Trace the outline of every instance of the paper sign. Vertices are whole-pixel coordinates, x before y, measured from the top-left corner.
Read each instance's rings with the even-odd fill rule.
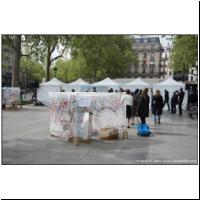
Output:
[[[91,104],[91,97],[78,97],[78,107],[85,107],[89,108]]]

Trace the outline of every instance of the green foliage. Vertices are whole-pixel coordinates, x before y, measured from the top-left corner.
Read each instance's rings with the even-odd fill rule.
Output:
[[[20,62],[21,62],[20,64],[21,68],[20,66],[20,71],[23,73],[27,72],[28,77],[32,80],[33,80],[41,82],[43,77],[44,77],[44,70],[42,65],[34,61],[33,60],[26,57],[23,57]]]
[[[22,35],[21,40],[21,44],[20,71],[28,70],[31,74],[32,78],[36,80],[41,81],[44,76],[44,70],[41,64],[46,67],[46,75],[48,74],[50,68],[50,77],[54,77],[55,73],[53,67],[57,68],[56,77],[65,82],[69,82],[75,80],[80,77],[91,82],[102,79],[108,76],[112,78],[127,76],[133,64],[137,64],[137,57],[132,48],[134,40],[127,36],[121,35],[78,35],[74,36],[66,35]],[[2,35],[2,44],[3,44],[14,50],[13,45],[14,36],[10,35]],[[64,52],[68,49],[71,53],[71,59],[67,61],[61,59]],[[47,80],[49,77],[45,76]]]
[[[131,38],[123,35],[86,35],[81,36],[74,36],[72,39],[72,58],[84,57],[86,65],[90,73],[88,73],[90,79],[94,81],[104,78],[108,76],[112,78],[121,77],[125,76],[130,70],[131,66],[137,62],[136,56],[132,48],[133,42]]]
[[[173,41],[173,48],[171,53],[171,57],[172,67],[176,73],[176,71],[188,72],[188,69],[193,66],[196,66],[196,62],[198,58],[198,36],[196,35],[178,35],[180,36],[176,36]]]
[[[64,82],[70,82],[75,80],[81,77],[82,78],[86,80],[87,80],[88,76],[89,70],[86,66],[85,60],[83,58],[79,57],[76,59],[71,59],[67,61],[65,61],[62,59],[60,59],[56,62],[55,67],[57,68],[56,77]],[[51,75],[51,79],[55,75],[54,68],[52,68],[50,72]]]
[[[47,56],[50,56],[50,62],[52,63],[55,59],[57,56],[53,57],[54,50],[55,51],[57,51],[57,53],[62,56],[58,56],[60,57],[62,57],[63,54],[67,47],[69,46],[70,36],[65,35],[39,35],[41,36],[36,36],[34,39],[40,42],[38,47],[39,47],[37,52],[35,52],[35,57],[39,59],[38,60],[46,64],[46,58]],[[48,54],[48,48],[50,52],[49,51],[49,55]]]

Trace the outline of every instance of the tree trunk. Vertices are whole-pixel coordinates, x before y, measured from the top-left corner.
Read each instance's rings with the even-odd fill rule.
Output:
[[[15,36],[14,45],[14,57],[12,71],[12,87],[18,87],[20,86],[19,77],[20,60],[21,56],[21,35],[17,35]]]
[[[50,77],[50,68],[51,64],[50,57],[51,57],[50,50],[50,46],[49,44],[47,51],[47,60],[46,73],[46,81],[49,81]]]

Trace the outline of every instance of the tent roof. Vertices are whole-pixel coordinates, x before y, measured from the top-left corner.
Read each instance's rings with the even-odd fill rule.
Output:
[[[185,83],[175,81],[172,77],[169,77],[169,78],[159,83],[155,84],[155,86],[182,86],[183,88],[184,84]]]
[[[55,77],[50,80],[50,81],[39,84],[41,85],[61,85],[66,84],[56,78]]]
[[[140,78],[138,76],[138,78],[124,85],[130,85],[143,86],[149,86],[149,84],[145,82]]]
[[[119,84],[112,80],[108,77],[103,80],[95,83],[93,83],[93,85],[98,86],[119,86]]]
[[[80,78],[75,81],[68,84],[69,85],[88,85],[89,83],[85,81]]]

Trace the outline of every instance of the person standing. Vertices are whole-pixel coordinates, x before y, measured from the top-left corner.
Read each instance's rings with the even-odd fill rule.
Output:
[[[137,113],[141,120],[142,125],[143,124],[146,124],[146,117],[149,117],[149,103],[148,88],[145,88],[142,92],[139,98],[137,109]]]
[[[154,123],[155,125],[158,121],[158,124],[160,124],[161,114],[162,116],[163,105],[164,107],[163,99],[161,95],[159,90],[157,90],[155,95],[153,96],[152,101],[151,108],[152,106],[152,113],[154,116]]]
[[[164,99],[164,103],[163,108],[165,105],[166,103],[168,107],[168,111],[170,111],[169,100],[169,94],[168,90],[164,90],[165,94]]]
[[[139,89],[136,89],[135,92],[134,91],[132,95],[133,97],[132,113],[132,125],[134,125],[134,119],[136,116],[138,102],[139,96]]]
[[[125,98],[126,110],[126,119],[128,119],[128,124],[127,128],[130,128],[130,120],[132,116],[132,110],[133,98],[129,89],[127,89],[126,91],[126,95],[127,94]]]
[[[178,102],[179,114],[181,117],[182,113],[182,105],[185,93],[183,90],[183,88],[181,88],[179,93],[178,96]]]
[[[178,102],[178,91],[175,91],[173,94],[172,98],[171,99],[171,114],[176,114],[176,106]]]

